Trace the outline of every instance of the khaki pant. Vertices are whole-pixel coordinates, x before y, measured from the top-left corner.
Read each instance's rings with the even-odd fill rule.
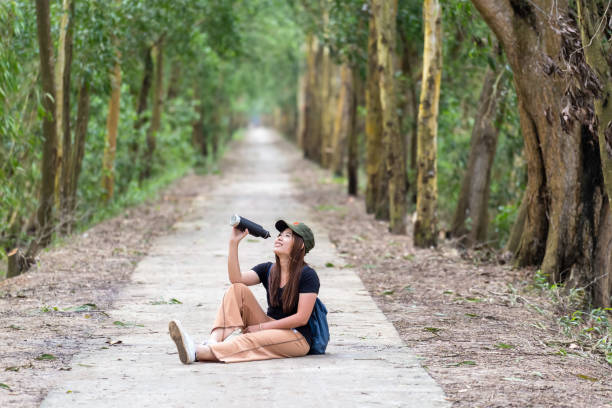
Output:
[[[302,334],[292,329],[272,329],[242,334],[226,342],[210,345],[211,351],[220,362],[239,362],[303,356],[309,352],[310,347]],[[213,329],[222,328],[239,328],[243,329],[250,325],[255,325],[269,321],[274,320],[265,314],[250,289],[245,284],[232,284],[224,296],[222,304],[217,314]]]

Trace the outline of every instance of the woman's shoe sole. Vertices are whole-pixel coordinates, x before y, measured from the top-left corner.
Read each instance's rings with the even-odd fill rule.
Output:
[[[185,343],[185,339],[183,337],[181,327],[179,321],[172,320],[169,324],[169,329],[170,335],[172,339],[175,343],[179,354],[180,361],[184,364],[190,364],[187,351],[187,347]]]

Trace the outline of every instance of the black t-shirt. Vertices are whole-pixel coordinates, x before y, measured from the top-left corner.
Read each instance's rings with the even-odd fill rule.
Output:
[[[268,306],[267,315],[277,320],[297,313],[297,302],[295,308],[289,313],[284,313],[282,307],[281,296],[282,298],[283,288],[279,288],[277,292],[277,301],[278,307],[275,307],[270,304],[269,281],[269,272],[273,262],[267,262],[259,264],[252,268],[258,275],[261,282],[266,289]],[[320,285],[319,279],[314,269],[307,265],[305,265],[302,270],[300,278],[298,292],[301,293],[318,293]],[[294,328],[301,333],[310,345],[312,345],[312,335],[308,323],[304,326]]]

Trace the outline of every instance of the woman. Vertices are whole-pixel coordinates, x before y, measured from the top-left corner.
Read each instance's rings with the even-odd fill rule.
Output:
[[[211,361],[234,362],[305,356],[309,351],[313,340],[308,324],[317,296],[320,284],[316,272],[305,263],[304,257],[314,246],[314,236],[309,227],[300,222],[289,224],[280,219],[275,225],[279,233],[274,243],[275,263],[270,262],[259,264],[249,271],[241,272],[238,260],[238,244],[248,234],[248,230],[242,232],[234,227],[230,238],[228,261],[228,276],[232,285],[225,294],[208,341],[196,346],[177,319],[169,323],[170,336],[176,344],[181,362],[187,364],[197,361]],[[267,293],[268,309],[265,314],[248,286],[263,283]]]

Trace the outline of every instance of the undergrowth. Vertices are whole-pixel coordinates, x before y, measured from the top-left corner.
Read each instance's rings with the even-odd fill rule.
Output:
[[[556,318],[558,326],[565,336],[584,349],[603,355],[608,363],[612,366],[612,328],[610,322],[612,315],[612,308],[592,308],[588,301],[584,288],[578,288],[566,289],[563,284],[550,283],[548,275],[538,270],[534,276],[532,286],[550,299],[556,310]]]

